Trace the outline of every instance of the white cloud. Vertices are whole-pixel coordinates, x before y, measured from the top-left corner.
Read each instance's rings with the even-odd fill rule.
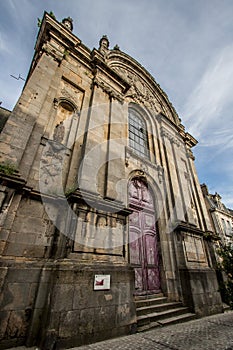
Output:
[[[1,54],[8,54],[10,53],[9,46],[9,45],[6,39],[4,34],[2,33],[0,33],[0,50]]]
[[[233,78],[233,45],[231,45],[226,47],[214,57],[207,67],[206,70],[201,78],[200,82],[189,97],[185,106],[183,114],[184,115],[184,119],[189,127],[189,131],[197,137],[201,137],[208,128],[214,128],[218,130],[225,126],[224,121],[225,117],[232,118],[232,113],[224,115],[223,113],[225,108],[232,104]]]

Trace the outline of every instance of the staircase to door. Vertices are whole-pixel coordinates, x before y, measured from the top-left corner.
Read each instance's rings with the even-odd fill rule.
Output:
[[[152,328],[160,326],[164,326],[177,323],[185,322],[196,318],[195,314],[190,312],[188,308],[183,306],[182,302],[168,302],[166,297],[162,294],[154,294],[156,295],[140,296],[135,296],[136,307],[137,319],[137,331],[140,332],[148,330]]]

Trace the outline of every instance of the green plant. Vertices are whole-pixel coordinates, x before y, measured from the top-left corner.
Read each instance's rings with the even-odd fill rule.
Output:
[[[42,21],[40,18],[37,18],[37,26],[40,27],[41,27]]]
[[[52,11],[50,11],[49,14],[52,18],[56,20],[56,17]]]
[[[41,27],[42,21],[40,18],[37,18],[37,26],[40,27]],[[50,11],[49,14],[52,18],[56,20],[56,17],[52,11]]]
[[[16,165],[10,162],[6,161],[7,162],[0,163],[0,172],[5,174],[6,175],[11,175],[15,173],[16,171],[17,173],[17,169]]]
[[[65,194],[66,197],[75,192],[77,188],[77,186],[73,185],[73,186],[66,189]]]
[[[69,56],[70,52],[69,51],[65,49],[63,55],[63,56],[65,59]]]
[[[218,254],[220,258],[219,266],[220,270],[224,272],[226,277],[225,281],[221,283],[220,288],[221,293],[225,302],[229,305],[232,310],[233,308],[233,243],[229,243],[227,244],[221,244],[220,248],[218,250]]]

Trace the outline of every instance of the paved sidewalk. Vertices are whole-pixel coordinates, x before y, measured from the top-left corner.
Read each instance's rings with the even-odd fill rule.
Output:
[[[233,310],[225,313],[207,317],[180,324],[156,328],[146,332],[117,338],[89,345],[73,348],[68,350],[181,350],[233,350]],[[22,347],[18,347],[10,350],[29,350],[28,348]],[[30,349],[36,349],[35,347]]]

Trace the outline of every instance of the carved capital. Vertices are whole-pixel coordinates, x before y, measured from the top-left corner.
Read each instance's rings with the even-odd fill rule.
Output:
[[[176,145],[178,147],[180,147],[180,143],[178,139],[176,137],[172,137],[171,142],[172,143]]]
[[[93,81],[93,84],[99,88],[101,88],[103,92],[107,93],[109,96],[117,100],[121,103],[125,102],[124,101],[123,95],[122,97],[121,94],[117,92],[112,88],[108,85],[102,81],[98,79],[95,77]]]
[[[51,56],[57,61],[60,63],[62,61],[64,56],[64,52],[59,51],[59,50],[48,42],[46,43],[44,43],[42,47],[42,51],[46,52],[46,54]]]
[[[195,160],[195,156],[193,154],[192,150],[189,148],[187,148],[187,154],[188,158],[189,158],[194,161]]]
[[[169,139],[170,142],[177,145],[177,147],[180,147],[180,143],[178,139],[166,129],[163,127],[161,127],[161,136],[163,137],[167,137],[165,138]]]

